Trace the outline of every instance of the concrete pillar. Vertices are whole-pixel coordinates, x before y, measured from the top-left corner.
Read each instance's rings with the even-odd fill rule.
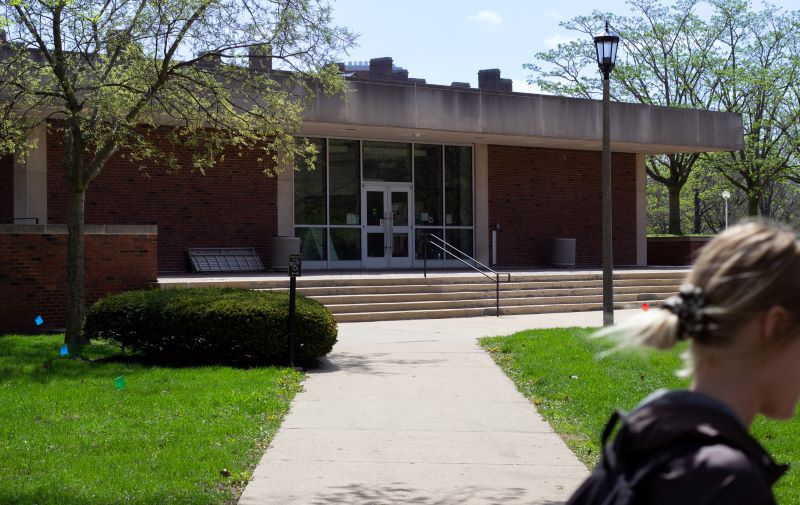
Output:
[[[46,125],[40,124],[32,130],[28,137],[29,141],[35,141],[36,145],[25,158],[18,155],[14,156],[13,182],[14,188],[14,216],[16,224],[35,224],[35,220],[30,218],[39,218],[38,224],[47,224],[48,220],[47,213],[47,166]]]
[[[474,177],[475,219],[474,223],[475,227],[475,258],[488,266],[490,261],[489,250],[489,212],[488,179],[488,144],[474,144]]]
[[[278,236],[294,236],[293,225],[294,177],[294,171],[292,166],[282,166],[277,177],[277,202]]]
[[[637,266],[647,266],[647,206],[646,183],[647,178],[646,169],[645,154],[636,154],[636,237],[637,259]]]

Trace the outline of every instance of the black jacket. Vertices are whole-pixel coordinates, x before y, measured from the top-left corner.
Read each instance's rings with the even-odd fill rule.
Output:
[[[762,447],[748,432],[745,426],[728,407],[704,395],[687,391],[672,391],[652,395],[627,417],[609,449],[617,467],[630,477],[659,455],[667,451],[678,454],[655,470],[636,487],[634,503],[653,505],[772,505],[776,503],[771,490],[772,486],[787,469],[786,465],[777,465]],[[602,475],[601,463],[584,486]]]

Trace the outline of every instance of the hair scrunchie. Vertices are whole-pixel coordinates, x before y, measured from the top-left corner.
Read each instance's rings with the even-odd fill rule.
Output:
[[[711,319],[704,310],[707,306],[707,300],[701,288],[690,284],[684,284],[680,286],[678,295],[669,298],[663,302],[662,308],[669,311],[678,317],[677,339],[682,340],[693,338],[699,340],[704,340],[708,338],[712,329]]]

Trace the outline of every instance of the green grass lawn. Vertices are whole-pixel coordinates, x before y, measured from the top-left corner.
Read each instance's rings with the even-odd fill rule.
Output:
[[[688,386],[688,381],[676,377],[675,372],[681,368],[680,349],[671,352],[617,353],[601,358],[600,354],[609,348],[608,343],[586,338],[592,329],[568,328],[562,329],[524,331],[507,337],[484,338],[480,342],[516,384],[518,389],[535,404],[542,415],[562,437],[579,458],[590,467],[599,460],[600,434],[614,408],[630,410],[652,391],[662,388],[679,388]],[[776,496],[782,505],[800,504],[800,416],[789,422],[769,421],[759,417],[752,427],[752,431],[778,462],[788,463],[793,467],[776,488]]]
[[[302,374],[291,369],[269,368],[237,369],[225,367],[194,367],[172,368],[98,359],[116,356],[119,349],[103,343],[89,345],[84,354],[93,361],[58,357],[63,336],[26,336],[0,335],[0,504],[136,503],[161,504],[181,503],[202,504],[235,503],[258,460],[281,423],[300,384]],[[123,374],[126,388],[115,390],[114,379]]]

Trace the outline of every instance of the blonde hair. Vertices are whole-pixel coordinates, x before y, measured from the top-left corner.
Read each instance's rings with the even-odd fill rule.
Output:
[[[709,351],[730,346],[737,329],[768,308],[775,306],[782,306],[791,315],[791,323],[772,339],[772,345],[758,354],[765,356],[800,335],[800,243],[793,231],[763,220],[756,220],[737,225],[718,235],[702,249],[681,289],[681,295],[671,298],[660,308],[645,312],[617,326],[599,331],[598,336],[614,335],[623,339],[624,345],[639,345],[663,349],[673,348],[679,340],[687,339],[691,340],[687,373],[695,372],[702,364]]]

